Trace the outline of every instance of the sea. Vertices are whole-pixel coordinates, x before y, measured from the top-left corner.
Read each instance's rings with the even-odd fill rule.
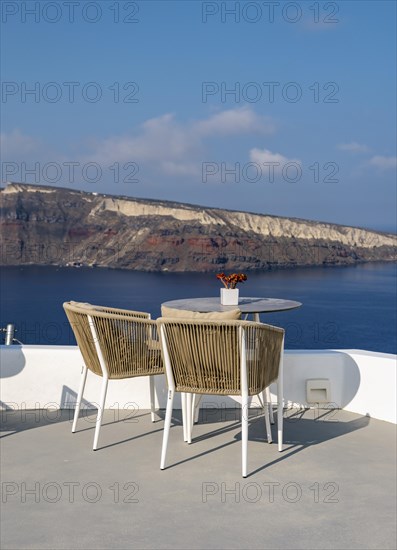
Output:
[[[261,315],[262,322],[282,327],[286,330],[286,349],[360,349],[397,354],[397,265],[393,263],[370,263],[352,266],[297,268],[271,271],[247,272],[248,280],[240,286],[240,296],[256,296],[288,299],[302,302],[302,308],[288,311]],[[0,327],[4,328],[9,322],[16,326],[15,337],[24,344],[74,345],[75,341],[62,307],[63,302],[73,300],[149,312],[154,319],[160,315],[161,303],[174,299],[219,296],[220,285],[214,273],[152,273],[100,268],[64,268],[41,266],[2,267],[0,274]]]

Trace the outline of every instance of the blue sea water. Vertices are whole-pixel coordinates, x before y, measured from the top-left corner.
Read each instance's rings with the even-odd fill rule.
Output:
[[[303,303],[302,308],[275,314],[263,314],[260,320],[286,328],[286,349],[303,349],[356,348],[397,354],[396,289],[396,264],[382,263],[343,267],[323,268],[319,267],[248,273],[248,281],[240,287],[240,295],[271,297],[296,300]],[[212,273],[148,273],[107,269],[39,267],[4,267],[1,271],[1,287],[0,326],[4,327],[8,323],[14,323],[17,329],[16,338],[27,344],[75,344],[61,304],[68,299],[150,312],[154,318],[160,315],[161,302],[179,298],[219,296],[219,283]]]

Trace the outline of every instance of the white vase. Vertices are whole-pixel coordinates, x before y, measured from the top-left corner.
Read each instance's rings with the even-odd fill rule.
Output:
[[[220,291],[220,295],[221,305],[238,305],[239,295],[239,289],[231,289],[221,288]]]

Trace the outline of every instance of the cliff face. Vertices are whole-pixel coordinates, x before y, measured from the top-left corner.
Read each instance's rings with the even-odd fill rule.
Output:
[[[239,270],[264,269],[302,265],[339,265],[367,261],[389,261],[397,259],[397,236],[347,226],[216,209],[169,202],[102,195],[59,188],[13,183],[0,192],[1,260],[2,265],[93,265],[149,271],[158,270],[181,271]]]

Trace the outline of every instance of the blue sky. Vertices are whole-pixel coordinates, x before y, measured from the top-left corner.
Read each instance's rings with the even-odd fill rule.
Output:
[[[394,231],[396,226],[396,66],[395,1],[286,2],[108,1],[87,2],[47,1],[16,2],[3,0],[2,7],[2,185],[6,180],[64,186],[91,191],[170,200],[293,217],[313,219]]]

